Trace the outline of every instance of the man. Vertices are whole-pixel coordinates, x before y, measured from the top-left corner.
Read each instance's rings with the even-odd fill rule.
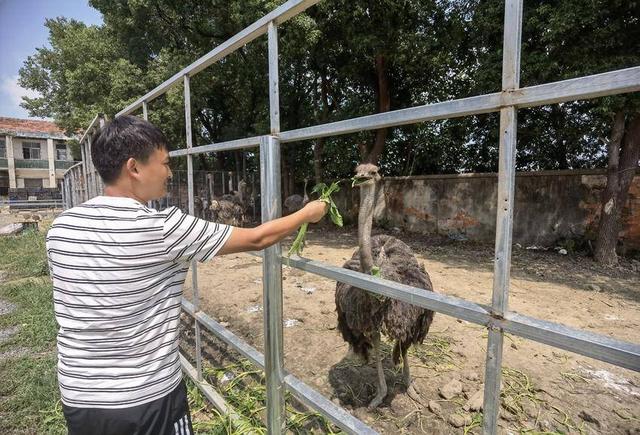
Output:
[[[162,198],[166,193],[166,184],[171,175],[166,140],[161,131],[148,122],[133,116],[120,116],[106,125],[92,144],[93,162],[105,185],[104,194],[64,212],[54,221],[47,235],[47,251],[53,283],[54,310],[58,324],[58,378],[69,434],[193,434],[178,354],[178,339],[182,289],[191,260],[207,261],[218,255],[263,249],[280,241],[305,222],[318,222],[326,212],[326,203],[313,201],[294,214],[265,223],[255,228],[237,228],[198,219],[172,207],[160,212],[146,207],[147,201]]]

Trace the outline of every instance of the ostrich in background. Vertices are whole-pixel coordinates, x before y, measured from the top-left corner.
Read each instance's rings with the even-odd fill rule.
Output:
[[[222,197],[212,199],[209,209],[210,220],[216,222],[234,226],[242,226],[246,221],[246,213],[247,206],[246,201],[248,197],[248,185],[244,180],[240,180],[237,191],[232,190],[233,186],[232,181],[232,174],[230,171],[229,185],[230,193],[222,195]]]
[[[287,197],[284,202],[284,208],[288,215],[289,214],[293,213],[301,209],[305,205],[309,202],[309,198],[307,192],[308,178],[304,178],[304,197],[297,194],[294,194]]]
[[[336,288],[335,300],[338,317],[338,329],[350,346],[351,351],[368,362],[371,348],[377,365],[378,383],[377,394],[369,405],[369,410],[378,407],[388,393],[380,353],[380,344],[381,332],[394,341],[393,360],[396,365],[403,360],[403,378],[407,388],[408,395],[417,401],[421,401],[412,383],[407,356],[408,348],[412,345],[422,343],[432,322],[434,313],[429,310],[396,300],[383,297],[338,281]],[[419,264],[410,247],[400,240],[392,236],[384,235],[371,236],[376,187],[380,178],[377,166],[370,164],[361,164],[356,169],[356,178],[360,192],[360,207],[358,221],[359,247],[342,267],[368,274],[379,274],[382,278],[433,292],[430,279],[423,265]]]

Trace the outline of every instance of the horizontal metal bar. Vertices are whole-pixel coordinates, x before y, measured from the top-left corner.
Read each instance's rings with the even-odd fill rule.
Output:
[[[70,171],[75,170],[77,168],[81,168],[83,164],[83,162],[81,161],[68,168],[65,172],[64,174],[66,177],[66,174]]]
[[[376,434],[377,432],[332,402],[291,374],[285,373],[284,381],[287,388],[299,400],[327,417],[335,424],[348,433],[357,434]],[[231,346],[242,355],[264,370],[264,356],[240,338],[201,311],[195,312],[193,304],[187,300],[182,298],[182,309],[193,317],[211,332]]]
[[[200,311],[196,314],[193,304],[185,299],[182,299],[182,308],[189,314],[196,319],[209,330],[221,339],[230,345],[244,357],[248,359],[263,369],[264,367],[264,356],[245,342],[223,327],[212,318]]]
[[[165,93],[168,89],[182,81],[184,75],[193,76],[204,69],[260,36],[267,33],[268,22],[273,21],[277,24],[283,23],[292,17],[302,12],[320,1],[321,0],[290,0],[272,11],[213,49],[208,53],[180,71],[164,82],[120,111],[116,116],[132,113],[141,106],[143,102],[149,102],[161,95]]]
[[[102,115],[101,113],[98,113],[91,122],[88,127],[85,131],[80,140],[79,143],[82,144],[86,138],[97,125],[96,125],[99,121]]]
[[[482,325],[500,328],[507,332],[539,342],[636,371],[640,371],[640,345],[613,339],[609,337],[580,330],[556,323],[536,319],[513,312],[507,312],[503,318],[489,316],[488,307],[458,298],[431,292],[367,275],[347,269],[311,260],[293,256],[289,259],[283,255],[282,262],[305,271],[361,288],[374,293],[400,300],[441,313]]]
[[[491,318],[487,307],[458,298],[409,286],[336,266],[326,264],[316,261],[294,256],[290,258],[282,256],[282,263],[337,281],[343,282],[378,294],[396,299],[432,310],[441,313],[482,325],[487,325]]]
[[[192,155],[210,152],[214,152],[227,151],[248,148],[259,146],[262,136],[256,136],[241,139],[205,145],[177,150],[172,151],[169,153],[170,157],[175,157],[188,155]]]
[[[570,101],[596,98],[609,95],[633,92],[640,90],[640,66],[593,75],[514,90],[506,93],[503,106],[514,105],[520,108],[537,106]]]
[[[244,420],[226,401],[207,381],[199,381],[197,378],[197,374],[196,370],[181,353],[179,356],[182,369],[203,393],[221,414],[229,417],[233,425],[237,426]]]
[[[353,416],[341,407],[337,406],[327,399],[321,394],[308,386],[293,375],[289,374],[284,377],[284,381],[288,389],[303,403],[313,409],[321,410],[322,414],[335,424],[340,427],[348,433],[357,434],[377,434],[377,432]]]
[[[488,113],[498,110],[501,104],[501,92],[484,95],[397,110],[314,126],[282,132],[278,136],[282,143],[352,133],[362,131],[415,123],[425,121]]]
[[[525,338],[613,364],[635,371],[640,371],[640,345],[618,340],[602,335],[576,329],[567,326],[530,317],[513,312],[508,312],[503,320],[496,323],[505,331]]]
[[[500,110],[500,108],[513,105],[520,108],[591,98],[640,90],[640,66],[626,69],[573,79],[514,90],[495,93],[398,110],[288,131],[279,133],[281,143],[331,136],[427,121],[488,113]]]

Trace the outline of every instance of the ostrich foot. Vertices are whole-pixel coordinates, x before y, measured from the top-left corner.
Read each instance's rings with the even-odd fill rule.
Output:
[[[368,410],[371,411],[375,410],[382,402],[386,396],[386,390],[383,395],[380,391],[369,404],[368,406]]]
[[[420,404],[424,404],[423,398],[422,397],[419,392],[419,391],[415,385],[415,382],[411,382],[408,386],[406,391],[408,396],[413,400],[416,402]]]

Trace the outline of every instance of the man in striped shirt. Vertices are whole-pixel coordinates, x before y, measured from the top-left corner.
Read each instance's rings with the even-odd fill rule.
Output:
[[[194,218],[174,206],[159,212],[146,206],[147,202],[164,196],[171,173],[166,140],[160,130],[148,122],[133,116],[120,116],[106,125],[91,146],[93,162],[105,185],[104,194],[58,215],[47,235],[47,252],[53,285],[54,309],[58,325],[58,378],[69,434],[191,434],[192,429],[178,354],[178,339],[182,289],[191,260],[207,261],[218,255],[263,249],[283,239],[303,223],[319,221],[326,212],[326,204],[315,200],[294,214],[265,223],[255,228],[238,228]]]

